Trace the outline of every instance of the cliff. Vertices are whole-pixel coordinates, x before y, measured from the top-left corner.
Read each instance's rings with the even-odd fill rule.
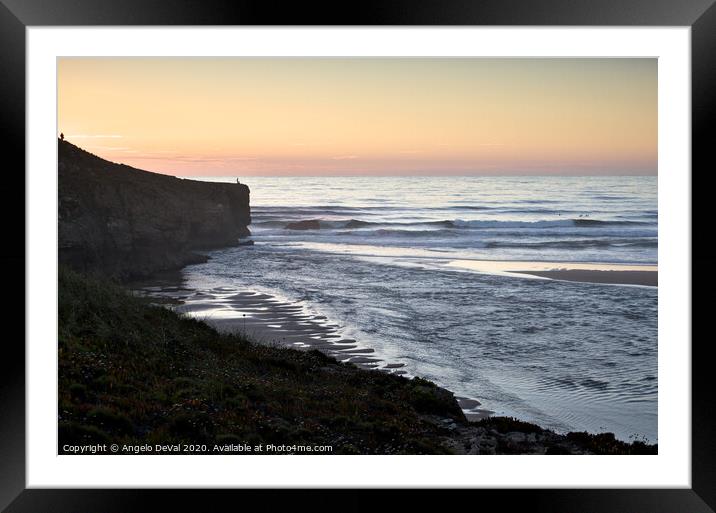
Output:
[[[121,278],[139,277],[204,260],[193,251],[237,244],[240,237],[251,235],[247,227],[250,223],[249,188],[244,184],[199,182],[153,173],[106,161],[67,142],[58,140],[58,250],[60,263],[82,271],[95,271]]]

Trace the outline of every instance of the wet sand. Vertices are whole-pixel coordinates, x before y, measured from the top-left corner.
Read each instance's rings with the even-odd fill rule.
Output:
[[[200,319],[223,333],[242,334],[256,343],[289,347],[301,350],[318,350],[342,362],[350,362],[359,367],[400,375],[407,375],[402,362],[388,362],[375,355],[375,349],[362,345],[354,339],[345,337],[341,327],[329,321],[325,316],[311,313],[301,303],[286,301],[271,295],[250,291],[242,291],[227,287],[221,287],[203,291],[197,291],[170,284],[165,281],[153,285],[143,284],[134,289],[157,300],[158,304],[171,308],[178,313]],[[455,398],[469,420],[479,420],[487,417],[494,412],[480,408],[480,402],[474,399],[459,396]]]
[[[509,276],[536,277],[557,280],[594,283],[650,286],[658,286],[658,267],[654,265],[619,264],[574,262],[545,262],[511,261],[455,260],[446,265],[450,267],[465,269],[490,274]]]
[[[299,303],[283,301],[271,295],[249,291],[241,291],[226,287],[217,288],[206,291],[196,291],[163,285],[156,287],[142,287],[142,292],[156,299],[165,306],[169,305],[176,312],[202,320],[220,332],[240,334],[258,343],[290,347],[303,350],[317,349],[343,362],[349,362],[365,368],[377,369],[396,374],[405,374],[402,363],[388,363],[374,355],[374,349],[360,345],[356,340],[344,337],[339,326],[330,322],[325,316],[312,314]],[[180,302],[172,305],[169,299]]]
[[[616,284],[651,286],[658,287],[658,272],[654,271],[625,271],[603,270],[565,269],[561,270],[535,271],[515,271],[519,273],[528,274],[558,280],[593,283]]]
[[[459,396],[455,396],[459,405],[466,417],[469,421],[478,421],[488,417],[495,412],[486,409],[480,408],[481,403],[477,400]]]

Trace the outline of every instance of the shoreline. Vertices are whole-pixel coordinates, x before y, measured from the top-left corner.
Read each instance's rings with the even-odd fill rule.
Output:
[[[492,260],[466,257],[462,258],[449,256],[424,249],[407,251],[405,248],[379,247],[362,244],[314,243],[303,246],[309,249],[327,250],[329,252],[374,258],[390,258],[410,260],[420,264],[428,260],[428,269],[467,271],[484,274],[517,278],[536,279],[617,285],[632,285],[658,287],[658,264],[633,264],[621,263],[519,260]]]
[[[339,326],[330,322],[325,316],[312,314],[299,302],[284,301],[272,295],[254,291],[223,287],[202,291],[187,289],[182,286],[136,288],[153,298],[167,298],[180,302],[169,307],[177,313],[205,322],[220,333],[241,335],[254,341],[258,344],[288,347],[301,350],[317,349],[342,362],[352,363],[361,367],[375,369],[385,360],[372,356],[374,349],[362,346],[354,339],[343,337]],[[406,373],[400,369],[405,364],[389,363],[380,369],[397,374]]]
[[[625,264],[574,262],[505,261],[475,260],[459,259],[450,261],[446,266],[455,268],[496,275],[529,278],[533,277],[561,281],[618,285],[634,285],[654,287],[658,287],[658,266],[649,264]]]
[[[282,447],[256,453],[322,454],[309,449],[319,444],[333,454],[389,455],[396,454],[443,454],[472,455],[517,454],[565,455],[586,454],[658,454],[658,445],[639,440],[623,442],[610,433],[571,432],[562,434],[514,418],[497,416],[470,423],[451,392],[428,380],[367,371],[354,365],[343,364],[317,350],[303,351],[260,345],[238,335],[221,335],[206,323],[183,317],[110,281],[60,268],[59,279],[59,310],[60,348],[58,362],[58,453],[77,454],[71,447],[93,445],[99,454],[126,455],[139,454],[133,447],[156,447],[157,454],[163,453],[156,442],[171,444],[173,454],[247,454],[241,447]],[[110,443],[118,444],[119,450],[109,450]]]
[[[422,376],[408,372],[405,363],[386,360],[372,348],[349,336],[342,335],[343,327],[331,322],[322,312],[310,312],[303,301],[292,301],[281,297],[281,292],[250,290],[246,284],[227,288],[222,280],[212,289],[220,296],[215,303],[202,305],[198,295],[196,301],[185,294],[180,300],[184,305],[171,309],[181,315],[185,314],[204,322],[221,333],[245,336],[258,345],[267,345],[304,351],[317,350],[341,363],[350,363],[362,370],[375,370],[388,374],[395,374],[409,379]],[[438,267],[443,270],[468,271],[506,277],[539,280],[565,281],[629,287],[658,287],[658,266],[654,264],[632,264],[620,263],[447,259]],[[492,409],[482,408],[482,402],[467,392],[467,397],[441,384],[438,377],[435,384],[452,394],[466,419],[472,423],[495,419],[512,418],[519,422],[529,423],[536,422],[515,412],[499,412],[500,404],[490,405]],[[200,290],[185,287],[184,267],[156,274],[134,285],[154,285],[161,281],[161,286],[154,289],[166,291],[181,290],[194,294]],[[554,427],[543,427],[540,423],[542,429],[564,434],[568,432],[566,426],[556,432]],[[627,442],[628,438],[624,434],[616,440]],[[595,430],[586,432],[596,436],[602,432]]]
[[[185,288],[180,273],[176,273],[161,285],[151,285],[138,283],[131,289],[153,298],[163,298],[162,306],[167,306],[175,312],[204,322],[221,333],[244,336],[258,344],[283,347],[306,351],[318,350],[342,363],[351,363],[364,370],[374,370],[390,374],[402,375],[409,378],[414,376],[404,369],[405,363],[385,360],[378,355],[373,348],[364,345],[354,339],[342,336],[342,327],[331,322],[326,316],[309,312],[301,302],[285,301],[266,293],[228,287],[219,287],[205,291]],[[495,412],[481,407],[481,402],[474,398],[455,395],[455,399],[468,420],[477,421],[490,417]]]
[[[244,336],[258,345],[281,347],[303,351],[317,350],[341,363],[350,363],[362,370],[374,370],[389,374],[395,374],[409,379],[417,377],[404,370],[405,363],[386,361],[372,348],[342,334],[343,327],[331,322],[325,315],[310,312],[303,302],[282,299],[269,293],[234,287],[222,286],[207,290],[190,289],[184,286],[183,267],[127,285],[134,291],[150,291],[150,296],[170,299],[172,311],[204,322],[222,334]],[[615,285],[657,287],[658,269],[656,265],[570,262],[452,260],[445,267],[477,266],[469,270],[501,276],[540,280],[566,281]],[[450,389],[441,387],[452,394],[468,422],[473,423],[495,419],[514,419],[484,408],[478,399],[458,395]],[[516,422],[529,424],[532,422],[514,418]],[[600,433],[588,433],[595,436]]]
[[[562,281],[619,285],[633,285],[653,287],[658,287],[658,273],[654,271],[618,270],[600,270],[578,269],[560,269],[558,270],[534,271],[518,271],[515,273],[525,274]]]

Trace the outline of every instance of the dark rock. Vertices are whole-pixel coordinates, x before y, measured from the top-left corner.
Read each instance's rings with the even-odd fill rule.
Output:
[[[286,229],[295,230],[315,230],[320,229],[320,224],[319,220],[302,220],[304,221],[292,222],[288,223],[285,227]]]
[[[510,432],[505,435],[505,438],[510,442],[516,444],[523,443],[527,440],[527,436],[525,433],[519,432]]]
[[[615,439],[612,433],[591,434],[587,433],[577,433],[559,434],[529,423],[506,417],[491,417],[477,422],[471,422],[466,425],[457,423],[444,436],[445,443],[455,454],[657,454],[658,446],[637,442],[627,443]],[[449,422],[441,420],[442,425],[450,426]]]
[[[144,171],[104,160],[65,141],[58,140],[58,212],[59,262],[81,271],[96,271],[121,278],[139,277],[201,261],[207,258],[192,251],[239,244],[239,238],[251,235],[247,227],[250,223],[249,190],[246,185],[231,183],[212,183],[188,180]]]

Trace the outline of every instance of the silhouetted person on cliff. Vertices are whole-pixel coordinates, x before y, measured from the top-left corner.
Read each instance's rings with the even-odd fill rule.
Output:
[[[63,142],[64,140],[64,135],[62,132],[60,135],[60,138]]]

